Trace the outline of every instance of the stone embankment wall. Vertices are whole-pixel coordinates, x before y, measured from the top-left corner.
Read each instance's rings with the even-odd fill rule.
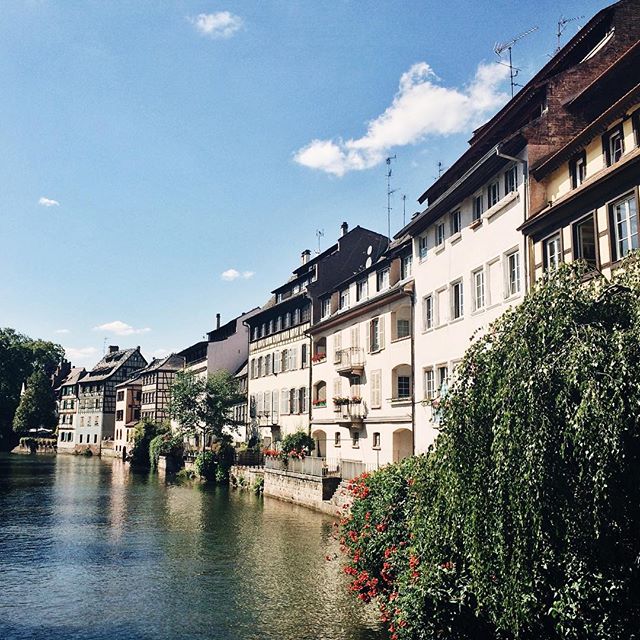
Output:
[[[264,468],[255,466],[235,465],[230,468],[230,482],[234,487],[244,489],[253,489],[257,482],[264,478]]]

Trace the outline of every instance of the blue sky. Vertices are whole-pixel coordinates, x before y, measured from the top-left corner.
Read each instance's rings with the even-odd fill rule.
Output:
[[[342,220],[386,233],[385,155],[395,154],[393,232],[402,226],[402,194],[406,194],[407,217],[417,209],[417,197],[435,180],[438,160],[446,167],[464,150],[472,129],[503,105],[508,89],[504,67],[497,66],[493,46],[537,25],[540,29],[517,44],[513,54],[523,83],[544,63],[555,47],[558,17],[586,16],[568,25],[564,42],[605,3],[600,1],[476,2],[418,0],[402,2],[332,1],[214,2],[203,0],[21,0],[2,0],[0,30],[0,325],[62,343],[75,363],[89,367],[100,358],[104,344],[141,345],[147,358],[189,346],[212,328],[216,311],[226,320],[267,300],[269,291],[286,279],[305,248],[317,249],[316,229],[324,230],[323,248],[336,239]]]

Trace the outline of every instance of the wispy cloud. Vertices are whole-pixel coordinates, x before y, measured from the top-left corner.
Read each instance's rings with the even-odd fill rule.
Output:
[[[64,329],[59,329],[54,332],[57,334],[69,334],[71,330],[67,329],[62,328]]]
[[[341,177],[349,171],[368,169],[384,161],[390,150],[396,147],[422,142],[430,136],[444,136],[467,131],[479,125],[493,111],[506,102],[508,95],[499,89],[508,74],[508,68],[497,63],[480,63],[472,81],[462,88],[441,86],[440,79],[425,61],[414,65],[401,76],[398,90],[390,106],[379,116],[368,123],[366,132],[362,137],[354,139],[316,139],[294,153],[294,160],[299,164]]]
[[[38,204],[42,206],[47,207],[60,206],[60,205],[59,201],[52,199],[44,197],[40,197],[38,201]]]
[[[244,23],[242,18],[227,11],[212,13],[208,14],[202,13],[194,17],[190,17],[189,20],[200,34],[216,39],[226,39],[232,37],[237,31],[241,29]]]
[[[94,347],[83,347],[79,348],[69,347],[65,347],[65,356],[75,365],[89,365],[94,364],[98,357],[98,349]]]
[[[237,279],[241,278],[246,280],[252,278],[256,273],[252,271],[245,271],[241,272],[233,268],[231,268],[224,271],[221,275],[221,279],[228,281],[233,281]]]
[[[127,323],[118,320],[100,325],[93,328],[94,331],[101,331],[121,336],[126,336],[134,334],[140,334],[147,333],[151,331],[150,327],[140,328],[135,328]]]

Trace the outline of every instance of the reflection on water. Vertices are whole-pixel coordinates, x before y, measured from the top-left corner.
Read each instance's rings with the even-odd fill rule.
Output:
[[[0,639],[146,639],[315,640],[372,640],[384,637],[371,611],[366,611],[346,593],[345,582],[337,562],[326,562],[324,558],[337,552],[329,518],[300,507],[221,488],[182,486],[161,481],[156,476],[137,473],[122,463],[75,457],[2,456],[0,466]]]

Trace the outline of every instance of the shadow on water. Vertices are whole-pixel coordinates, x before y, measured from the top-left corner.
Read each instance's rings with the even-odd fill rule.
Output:
[[[3,640],[42,639],[163,639],[202,638],[238,640],[372,640],[384,637],[372,611],[367,611],[348,595],[338,562],[327,562],[324,557],[338,552],[337,544],[331,535],[331,519],[307,509],[222,488],[162,481],[155,475],[134,472],[124,463],[72,457],[0,456],[0,636]]]

